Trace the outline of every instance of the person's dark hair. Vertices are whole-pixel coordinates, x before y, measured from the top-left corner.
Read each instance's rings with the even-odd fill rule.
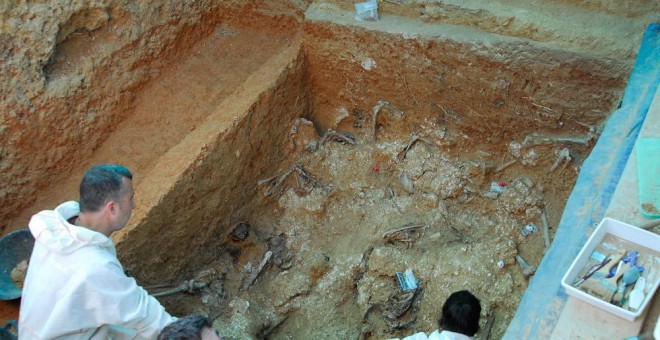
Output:
[[[203,329],[207,327],[212,329],[211,323],[209,321],[205,316],[187,316],[176,320],[165,327],[158,336],[157,340],[201,340]]]
[[[468,291],[462,290],[451,294],[442,306],[442,316],[440,320],[440,326],[445,330],[470,336],[474,336],[479,331],[479,321],[481,310],[480,301]]]
[[[93,166],[85,174],[81,182],[79,190],[80,198],[79,203],[81,212],[94,212],[99,211],[104,204],[110,199],[118,199],[122,193],[122,177],[132,179],[132,173],[125,167],[120,165],[108,164]]]

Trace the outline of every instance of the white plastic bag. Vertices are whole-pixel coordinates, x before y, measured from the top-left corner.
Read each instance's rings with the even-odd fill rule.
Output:
[[[401,288],[403,292],[405,292],[417,289],[419,285],[419,282],[414,275],[411,268],[408,268],[404,273],[396,272],[396,276]]]
[[[378,11],[378,5],[377,0],[368,0],[370,1],[355,4],[356,12],[355,19],[359,21],[379,21]]]

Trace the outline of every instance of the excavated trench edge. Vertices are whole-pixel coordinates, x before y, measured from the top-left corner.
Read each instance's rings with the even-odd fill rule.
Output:
[[[602,133],[588,158],[584,162],[575,186],[568,200],[551,246],[544,258],[525,292],[514,317],[505,334],[504,339],[522,339],[549,338],[568,298],[560,283],[562,277],[588,238],[588,231],[600,222],[607,209],[637,138],[641,124],[645,118],[660,82],[660,44],[660,23],[647,26],[634,68],[627,85],[621,107],[610,116]]]

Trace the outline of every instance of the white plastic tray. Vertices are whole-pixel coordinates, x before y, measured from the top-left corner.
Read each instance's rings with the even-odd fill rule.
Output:
[[[647,277],[647,286],[645,298],[640,308],[634,312],[622,308],[606,302],[582,291],[572,286],[580,272],[587,264],[592,253],[603,240],[606,234],[610,234],[621,239],[634,243],[638,245],[655,251],[660,253],[660,236],[639,228],[611,218],[605,218],[601,222],[573,262],[564,276],[561,282],[567,293],[570,295],[627,320],[632,321],[641,315],[653,297],[660,283],[657,273],[657,269],[646,268],[646,270],[651,270],[652,277]]]

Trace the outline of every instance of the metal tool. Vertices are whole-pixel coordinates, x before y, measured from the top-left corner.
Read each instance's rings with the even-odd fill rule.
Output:
[[[589,278],[596,272],[609,263],[612,259],[609,255],[602,262],[591,267],[587,273],[581,278],[572,285],[575,287],[577,287],[582,284],[585,280]]]

